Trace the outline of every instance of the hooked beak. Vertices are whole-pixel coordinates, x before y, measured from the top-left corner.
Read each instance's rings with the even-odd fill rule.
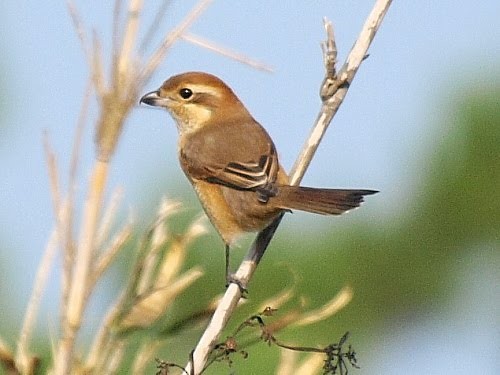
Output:
[[[159,93],[159,89],[154,91],[150,92],[141,97],[139,104],[143,103],[147,105],[153,106],[157,106],[166,107],[166,102],[167,104],[168,99],[160,97]]]

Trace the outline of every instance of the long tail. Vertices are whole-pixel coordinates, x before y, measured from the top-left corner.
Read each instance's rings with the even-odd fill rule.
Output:
[[[372,190],[327,189],[319,188],[313,188],[298,186],[282,186],[278,187],[278,194],[272,198],[277,206],[284,209],[298,210],[327,215],[338,215],[357,207],[364,201],[363,196],[378,193],[378,191]]]

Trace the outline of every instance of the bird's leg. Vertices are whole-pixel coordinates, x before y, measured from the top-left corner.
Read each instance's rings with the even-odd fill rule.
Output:
[[[225,267],[226,287],[227,287],[232,283],[236,284],[239,288],[242,295],[242,298],[246,298],[247,290],[246,288],[241,281],[236,278],[230,271],[230,248],[229,244],[225,244]]]
[[[278,192],[278,188],[276,187],[275,183],[271,182],[269,182],[264,185],[258,188],[257,188],[256,192],[257,194],[257,198],[260,203],[267,203],[271,197],[275,197],[276,196]]]
[[[229,263],[230,259],[230,248],[229,244],[225,244],[225,269],[226,287],[227,287],[231,281],[230,267]]]

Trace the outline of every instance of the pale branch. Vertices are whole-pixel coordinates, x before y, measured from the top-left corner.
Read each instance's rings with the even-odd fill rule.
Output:
[[[321,95],[323,103],[318,116],[310,134],[290,174],[290,180],[292,184],[299,184],[330,122],[345,98],[348,88],[365,56],[372,41],[391,3],[391,0],[377,0],[361,31],[359,36],[337,77],[330,58],[325,57],[326,71],[325,82],[331,83],[333,77],[336,84],[330,86],[330,90],[321,89]],[[184,374],[197,375],[203,371],[209,356],[217,342],[222,331],[226,326],[242,294],[240,287],[231,282],[214,313],[212,318],[194,350],[191,359],[186,366]],[[280,215],[273,223],[257,235],[246,256],[236,273],[235,278],[240,281],[243,287],[247,286],[257,266],[282,219],[283,215]],[[331,48],[335,48],[331,27],[325,22],[327,32],[326,53],[332,53]]]
[[[191,33],[187,32],[182,34],[181,38],[186,41],[193,44],[227,57],[231,59],[241,63],[249,66],[257,70],[260,70],[266,72],[272,72],[275,70],[271,66],[263,62],[254,59],[246,55],[233,50],[226,47],[218,44],[208,39],[202,37],[198,35]]]
[[[58,230],[54,228],[48,241],[39,266],[34,279],[33,288],[26,310],[23,325],[18,340],[15,361],[17,366],[22,373],[28,374],[33,373],[35,369],[30,367],[33,365],[32,357],[30,353],[30,346],[36,321],[40,307],[42,295],[46,287],[51,270],[52,270],[58,246]]]
[[[142,71],[140,72],[139,81],[144,85],[148,82],[151,76],[165,56],[170,47],[182,36],[207,8],[213,0],[200,0],[197,4],[182,21],[166,35],[161,44],[150,57]]]
[[[159,9],[155,12],[155,16],[153,21],[149,26],[146,32],[144,37],[141,41],[139,47],[139,52],[142,56],[147,50],[153,38],[164,22],[164,19],[166,15],[168,7],[171,5],[171,1],[167,0],[163,0],[161,4],[159,5]]]
[[[100,221],[95,244],[97,249],[101,249],[105,242],[110,236],[111,230],[117,215],[118,210],[122,202],[124,191],[123,193],[123,188],[119,187],[113,191],[109,199],[104,210],[103,215]]]
[[[130,72],[129,64],[131,64],[131,55],[135,47],[139,24],[139,20],[143,5],[143,0],[130,0],[129,7],[127,14],[127,18],[125,24],[125,31],[121,47],[119,50],[119,57],[116,65],[112,66],[117,69],[118,79],[121,80],[129,77],[129,70]]]

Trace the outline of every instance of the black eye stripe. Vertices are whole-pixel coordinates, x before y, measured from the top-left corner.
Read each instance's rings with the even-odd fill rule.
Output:
[[[184,99],[189,99],[193,94],[192,90],[188,88],[181,88],[179,91],[179,95]]]

